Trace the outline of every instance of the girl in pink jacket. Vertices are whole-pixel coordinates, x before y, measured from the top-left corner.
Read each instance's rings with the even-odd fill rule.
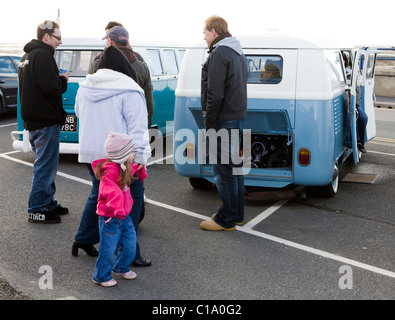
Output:
[[[129,214],[132,208],[133,202],[129,189],[130,184],[136,179],[144,180],[147,176],[147,174],[144,167],[139,167],[134,161],[134,143],[131,137],[125,134],[117,133],[110,133],[105,143],[105,147],[107,155],[107,159],[102,159],[92,162],[92,167],[95,173],[96,177],[100,181],[97,210],[99,217],[99,226],[100,240],[99,253],[94,273],[92,278],[93,282],[97,283],[103,286],[114,286],[117,282],[111,277],[111,272],[122,276],[126,279],[134,279],[138,275],[130,270],[130,264],[134,261],[136,252],[136,235],[132,220]]]

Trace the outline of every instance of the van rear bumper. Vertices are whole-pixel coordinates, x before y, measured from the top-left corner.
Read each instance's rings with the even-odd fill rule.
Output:
[[[26,152],[32,151],[31,146],[29,140],[29,135],[28,131],[24,130],[25,131],[12,131],[10,134],[13,141],[12,145],[14,150]],[[78,154],[79,152],[79,144],[77,143],[64,143],[60,142],[59,153],[62,154]]]

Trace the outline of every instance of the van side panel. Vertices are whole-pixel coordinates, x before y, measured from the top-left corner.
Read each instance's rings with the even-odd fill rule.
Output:
[[[60,137],[60,141],[70,143],[78,143],[78,121],[75,115],[75,110],[74,108],[76,95],[79,87],[79,83],[75,82],[69,81],[68,85],[67,90],[62,96],[63,100],[63,107],[67,114],[66,124],[61,128]]]
[[[152,125],[157,125],[159,130],[161,131],[163,135],[166,135],[166,121],[172,121],[174,112],[173,107],[175,102],[175,98],[174,94],[177,84],[177,79],[169,80],[162,80],[164,79],[156,80],[152,80],[153,90],[154,111],[152,119]]]
[[[305,166],[301,166],[298,161],[294,161],[294,183],[301,185],[324,185],[329,183],[332,177],[334,160],[333,153],[335,146],[335,142],[332,129],[333,127],[332,110],[333,102],[330,100],[325,101],[315,100],[298,100],[296,103],[296,121],[298,124],[295,129],[295,137],[294,160],[298,159],[298,151],[302,148],[307,148],[311,153],[311,160],[309,165]],[[322,128],[328,128],[323,131]]]
[[[197,178],[202,177],[200,165],[198,162],[198,153],[196,152],[193,160],[186,162],[184,153],[187,143],[191,143],[196,146],[198,146],[198,129],[203,127],[203,121],[200,98],[188,97],[176,97],[174,119],[174,154],[175,160],[174,162],[176,171],[182,176]],[[201,125],[198,125],[199,121]]]
[[[326,58],[325,53],[321,50],[299,50],[298,58],[298,62],[296,74],[296,100],[328,100],[333,98],[329,81],[330,77],[328,73],[328,67],[326,64]]]

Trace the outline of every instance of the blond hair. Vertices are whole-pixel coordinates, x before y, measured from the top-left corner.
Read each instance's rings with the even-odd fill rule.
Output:
[[[209,31],[211,31],[213,28],[219,36],[226,34],[230,34],[227,21],[221,17],[216,15],[213,15],[205,20],[205,28]]]

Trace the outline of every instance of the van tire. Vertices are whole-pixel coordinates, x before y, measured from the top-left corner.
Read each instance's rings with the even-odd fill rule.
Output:
[[[339,185],[339,171],[336,166],[334,176],[332,180],[329,184],[325,186],[319,187],[319,192],[320,196],[327,198],[332,198],[337,194]]]
[[[213,185],[213,183],[203,178],[189,178],[189,181],[192,187],[199,190],[206,190],[210,189]]]

